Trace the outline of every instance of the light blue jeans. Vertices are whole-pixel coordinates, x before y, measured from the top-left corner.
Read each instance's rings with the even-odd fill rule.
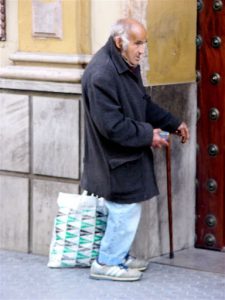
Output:
[[[127,254],[128,254],[136,233],[140,219],[141,215],[141,203],[125,204],[120,204],[110,201],[106,201],[106,205],[108,209],[108,216],[107,225],[105,233],[101,242],[98,260],[98,262],[103,264],[110,265],[117,265],[122,263]]]

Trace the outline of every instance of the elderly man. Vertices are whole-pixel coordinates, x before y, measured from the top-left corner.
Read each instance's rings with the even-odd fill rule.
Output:
[[[147,262],[130,256],[129,251],[135,236],[141,215],[141,202],[149,199],[158,194],[158,190],[154,173],[152,147],[168,146],[168,142],[160,136],[161,129],[179,135],[184,144],[189,138],[189,132],[185,123],[179,120],[153,102],[146,92],[141,79],[139,64],[147,43],[147,33],[143,25],[136,20],[127,18],[119,20],[112,28],[111,34],[105,46],[100,49],[95,55],[85,71],[82,80],[82,85],[85,114],[85,143],[84,168],[81,182],[81,186],[89,192],[105,198],[109,214],[106,231],[102,240],[98,259],[92,263],[90,277],[97,279],[108,279],[122,281],[132,281],[141,279],[142,272],[147,268]]]

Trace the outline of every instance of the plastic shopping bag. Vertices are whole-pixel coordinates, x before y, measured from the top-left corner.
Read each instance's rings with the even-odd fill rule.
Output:
[[[59,207],[57,216],[55,218],[52,239],[50,247],[48,267],[55,268],[69,267],[82,266],[87,267],[91,265],[91,263],[98,255],[101,240],[105,231],[107,219],[107,210],[103,198],[99,198],[92,195],[87,195],[87,191],[80,195],[78,194],[59,193],[57,201]]]

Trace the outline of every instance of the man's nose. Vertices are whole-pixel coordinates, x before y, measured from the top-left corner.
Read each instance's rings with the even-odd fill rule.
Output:
[[[146,46],[145,44],[141,44],[140,46],[139,44],[139,52],[140,54],[144,54]]]

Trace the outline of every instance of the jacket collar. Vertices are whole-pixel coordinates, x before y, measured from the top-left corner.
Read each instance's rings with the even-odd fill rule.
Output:
[[[125,72],[130,71],[130,68],[123,58],[118,50],[115,45],[112,37],[110,37],[107,42],[105,46],[116,68],[118,73],[121,74]],[[139,66],[136,68],[139,69]]]

